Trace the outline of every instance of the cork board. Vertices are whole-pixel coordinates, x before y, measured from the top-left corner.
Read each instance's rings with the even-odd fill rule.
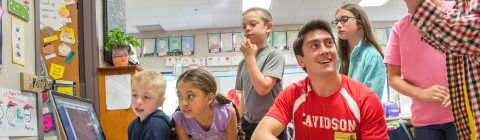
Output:
[[[40,46],[41,54],[46,66],[48,76],[53,80],[63,80],[76,82],[76,86],[80,88],[79,81],[79,70],[78,47],[78,19],[77,4],[75,0],[40,0],[40,37]],[[75,95],[80,97],[80,90],[77,88]]]

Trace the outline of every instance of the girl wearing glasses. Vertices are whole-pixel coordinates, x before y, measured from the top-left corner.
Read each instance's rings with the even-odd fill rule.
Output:
[[[366,85],[374,91],[381,100],[386,78],[386,67],[383,63],[384,54],[383,54],[379,44],[375,38],[372,27],[365,11],[362,7],[356,4],[346,4],[339,8],[336,13],[334,22],[332,20],[332,25],[338,30],[338,54],[340,63],[337,63],[337,67],[341,73],[350,77]]]

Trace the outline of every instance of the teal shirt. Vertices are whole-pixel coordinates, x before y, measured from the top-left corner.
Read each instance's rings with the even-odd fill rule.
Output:
[[[349,64],[349,68],[348,77],[356,80],[364,84],[373,90],[378,96],[381,100],[383,94],[386,77],[386,67],[384,63],[383,64],[383,59],[380,53],[372,46],[370,46],[360,41],[357,46],[353,49],[351,56],[351,60]],[[341,69],[340,68],[340,63],[341,61],[339,57],[337,65],[337,70]]]

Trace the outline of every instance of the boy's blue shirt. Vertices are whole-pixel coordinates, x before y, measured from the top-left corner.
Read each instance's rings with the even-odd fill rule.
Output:
[[[139,117],[135,118],[130,124],[128,130],[128,140],[169,140],[170,138],[170,132],[171,128],[170,119],[162,110],[158,109],[158,110],[151,114],[146,118],[142,121],[140,121]]]
[[[351,55],[351,59],[349,63],[349,68],[348,77],[356,80],[364,84],[374,91],[378,96],[381,100],[383,93],[385,84],[386,76],[386,66],[383,62],[383,58],[380,54],[374,47],[360,41],[357,46],[355,46],[353,50]],[[338,56],[337,70],[339,70],[341,61]],[[337,56],[339,55],[337,51]]]

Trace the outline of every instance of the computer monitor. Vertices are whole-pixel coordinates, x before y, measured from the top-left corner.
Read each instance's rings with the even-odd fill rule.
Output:
[[[53,99],[55,103],[57,109],[58,115],[60,118],[61,124],[65,134],[68,140],[105,140],[105,136],[102,129],[98,116],[94,108],[93,103],[91,100],[63,94],[58,92],[52,91]]]

